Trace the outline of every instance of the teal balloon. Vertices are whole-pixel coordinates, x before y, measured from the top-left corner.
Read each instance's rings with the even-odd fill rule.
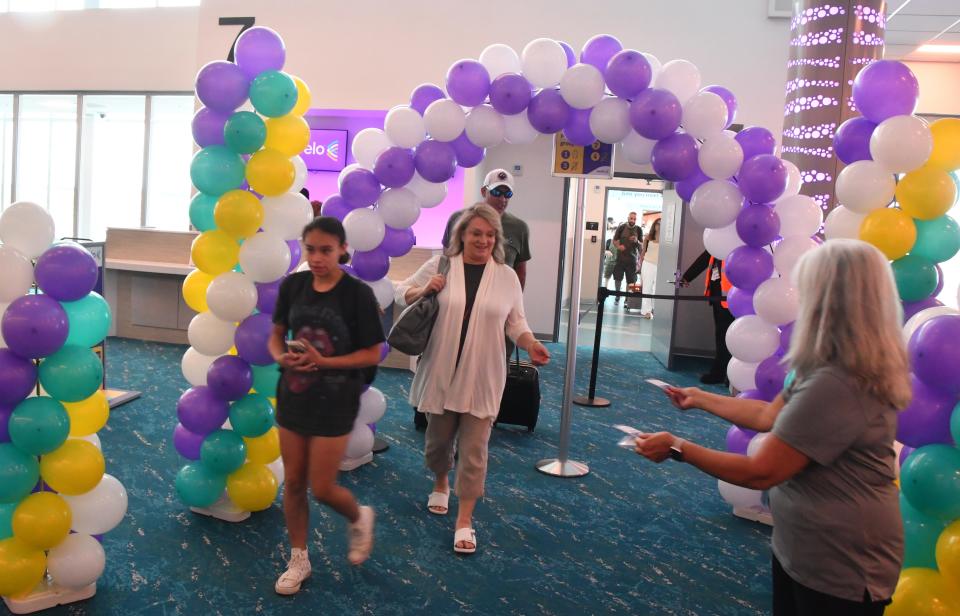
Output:
[[[101,386],[103,379],[103,365],[101,360],[90,348],[73,345],[65,345],[59,351],[42,361],[38,370],[40,384],[52,397],[64,402],[77,402],[87,399]]]
[[[217,198],[203,193],[197,193],[190,202],[189,215],[191,225],[201,233],[206,231],[216,229],[216,224],[214,214]]]
[[[238,188],[243,184],[245,177],[245,164],[240,155],[223,145],[214,145],[204,148],[195,154],[191,163],[190,172],[192,182],[199,191],[208,195],[218,197],[228,191]]]
[[[6,504],[0,504],[0,540],[6,539],[13,536],[12,523],[12,519],[14,511],[19,503],[8,503]]]
[[[20,449],[12,443],[2,443],[0,447],[0,504],[17,503],[29,494],[39,481],[40,475],[39,463],[36,457]]]
[[[264,121],[255,113],[247,111],[241,111],[233,114],[227,121],[224,128],[224,140],[226,145],[235,152],[242,154],[251,154],[259,150],[265,142],[267,129]]]
[[[280,374],[277,364],[270,364],[265,366],[251,366],[253,373],[253,388],[256,392],[269,397],[275,397]]]
[[[914,508],[927,515],[949,521],[960,517],[960,450],[952,446],[940,444],[933,444],[916,449],[907,459],[901,470],[901,490]]]
[[[954,443],[960,443],[960,403],[958,403],[952,412],[950,423],[950,430]]]
[[[938,275],[934,263],[928,259],[913,254],[909,254],[893,262],[892,267],[900,298],[905,302],[913,302],[925,299],[933,293],[938,283]]]
[[[91,347],[100,343],[105,339],[109,331],[111,320],[111,313],[109,305],[104,298],[95,292],[92,292],[85,297],[73,302],[61,302],[68,318],[69,330],[65,345],[73,345],[81,347]]]
[[[948,261],[960,251],[960,225],[951,217],[945,215],[932,220],[914,220],[917,231],[917,240],[911,250],[911,254],[927,259],[932,262],[937,263]]]
[[[181,468],[176,477],[175,486],[177,493],[182,502],[191,507],[208,507],[218,500],[226,488],[226,475],[214,472],[197,461]]]
[[[65,408],[58,400],[45,396],[39,396],[26,399],[16,406],[9,420],[9,432],[12,443],[18,448],[30,454],[37,456],[52,452],[60,447],[69,436],[70,420]]]
[[[200,449],[200,462],[209,470],[215,473],[226,475],[234,472],[244,464],[246,457],[246,446],[241,435],[231,430],[220,429],[210,434],[204,439]]]
[[[259,393],[253,393],[245,396],[231,405],[229,417],[231,426],[237,433],[244,437],[251,438],[263,435],[274,425],[274,410],[267,397]]]
[[[264,71],[254,78],[250,86],[250,100],[257,112],[266,117],[278,117],[288,114],[295,107],[298,97],[296,85],[290,76],[280,71]]]
[[[785,391],[787,391],[796,379],[796,370],[790,370],[787,374],[784,380],[783,389]]]
[[[904,526],[904,539],[905,539],[903,568],[916,567],[922,567],[937,569],[935,553],[936,544],[940,534],[949,523],[948,521],[926,515],[913,507],[901,492],[900,497],[900,508]]]

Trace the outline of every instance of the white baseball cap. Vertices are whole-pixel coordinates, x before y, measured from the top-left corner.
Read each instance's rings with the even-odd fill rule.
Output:
[[[489,190],[496,187],[506,185],[512,192],[514,188],[514,179],[513,175],[504,169],[494,169],[485,176],[483,188]]]

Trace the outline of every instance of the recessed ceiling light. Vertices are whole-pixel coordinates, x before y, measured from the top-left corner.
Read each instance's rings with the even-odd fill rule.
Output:
[[[926,44],[918,47],[917,51],[924,53],[937,53],[960,54],[960,45],[942,44]]]

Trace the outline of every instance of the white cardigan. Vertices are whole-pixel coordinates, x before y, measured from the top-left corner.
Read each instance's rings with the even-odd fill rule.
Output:
[[[530,330],[524,315],[522,290],[515,271],[507,265],[498,264],[491,258],[484,271],[475,299],[459,367],[456,364],[466,299],[464,270],[462,255],[449,258],[450,265],[444,289],[438,294],[439,310],[435,325],[411,386],[409,402],[423,412],[441,414],[446,410],[471,414],[484,420],[497,417],[507,374],[504,331],[514,342]],[[407,305],[404,295],[412,287],[422,287],[437,273],[440,256],[435,256],[428,261],[412,276],[398,285],[395,300],[402,307]]]

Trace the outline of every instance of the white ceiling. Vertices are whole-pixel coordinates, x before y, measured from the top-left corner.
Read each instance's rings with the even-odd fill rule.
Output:
[[[960,46],[960,0],[887,0],[888,20],[885,41],[885,58],[915,61],[952,62],[960,63],[960,53],[933,53],[916,51],[920,45],[929,43],[936,44],[952,44]]]

